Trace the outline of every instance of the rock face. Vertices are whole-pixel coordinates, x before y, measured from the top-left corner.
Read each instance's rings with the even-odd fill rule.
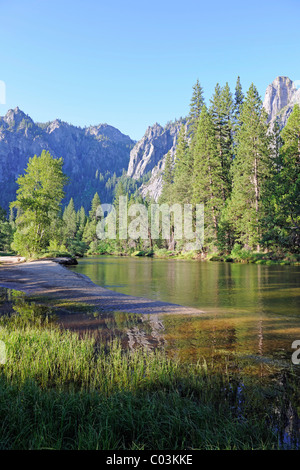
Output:
[[[164,127],[158,124],[157,123],[147,129],[144,136],[133,148],[130,153],[130,158],[127,175],[135,179],[139,178],[155,168],[158,164],[169,151],[174,149],[176,145],[176,140],[180,129],[182,125],[182,121],[177,121],[168,124]]]
[[[300,105],[300,89],[297,89],[294,82],[287,77],[279,76],[268,86],[266,92],[263,105],[265,109],[268,114],[268,120],[272,122],[277,118],[278,118],[281,127],[284,127],[292,110],[294,105],[297,103]]]
[[[165,165],[165,160],[164,158],[159,161],[157,165],[153,168],[150,180],[145,185],[144,183],[141,187],[141,193],[144,199],[147,195],[148,196],[153,199],[157,202],[160,196],[162,191],[163,181],[163,173]]]
[[[87,207],[95,192],[100,190],[99,178],[95,181],[95,175],[97,171],[103,174],[107,172],[120,176],[123,170],[127,170],[130,156],[130,152],[135,142],[115,128],[106,124],[84,128],[77,127],[58,120],[44,124],[36,123],[17,107],[13,110],[9,110],[5,116],[0,119],[0,205],[7,209],[9,202],[14,200],[17,186],[15,182],[19,175],[23,174],[29,159],[35,155],[40,155],[43,149],[48,150],[53,157],[57,158],[64,157],[64,172],[68,175],[70,180],[66,190],[66,200],[73,196],[76,207],[83,205]]]

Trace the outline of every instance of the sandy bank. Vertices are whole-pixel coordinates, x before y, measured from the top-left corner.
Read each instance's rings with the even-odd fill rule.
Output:
[[[114,292],[96,285],[86,276],[74,272],[61,265],[49,260],[40,261],[5,264],[0,264],[0,286],[21,291],[29,295],[44,295],[51,299],[71,300],[91,304],[102,310],[109,311],[119,310],[133,313],[150,314],[170,313],[175,314],[198,314],[203,312],[195,308],[185,307],[175,304],[147,299]]]

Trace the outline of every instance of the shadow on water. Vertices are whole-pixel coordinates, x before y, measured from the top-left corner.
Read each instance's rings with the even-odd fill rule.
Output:
[[[300,338],[300,331],[298,323],[295,318],[272,317],[255,315],[245,315],[238,318],[231,314],[205,314],[197,316],[171,315],[162,316],[154,315],[145,316],[117,311],[108,313],[94,308],[71,303],[49,307],[46,299],[36,303],[20,292],[8,289],[0,288],[0,326],[6,317],[18,327],[27,326],[47,327],[53,325],[78,333],[80,338],[93,337],[97,343],[105,344],[118,337],[123,347],[133,349],[141,347],[148,349],[161,348],[171,357],[183,363],[199,363],[211,373],[219,373],[231,377],[229,395],[233,401],[239,420],[247,420],[244,390],[245,382],[257,381],[268,385],[267,399],[272,403],[274,415],[274,430],[278,436],[280,447],[286,449],[299,448],[300,436],[300,399],[299,395],[300,375],[300,366],[291,366],[291,343],[296,337]]]

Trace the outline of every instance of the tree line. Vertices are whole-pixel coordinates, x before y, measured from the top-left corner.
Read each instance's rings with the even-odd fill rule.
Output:
[[[295,105],[285,127],[281,130],[277,121],[268,124],[263,104],[256,87],[252,84],[244,97],[239,77],[233,95],[227,83],[222,89],[218,83],[208,107],[205,103],[202,88],[198,80],[194,87],[187,124],[183,126],[179,135],[175,160],[168,154],[166,158],[163,179],[164,183],[161,200],[168,202],[204,203],[205,211],[205,249],[220,252],[230,253],[235,246],[255,251],[284,249],[299,253],[300,191],[300,107]]]
[[[227,84],[223,87],[217,84],[209,104],[205,103],[202,87],[198,81],[194,84],[188,117],[184,120],[178,136],[175,156],[167,153],[164,164],[162,192],[158,202],[170,204],[204,204],[204,253],[230,253],[240,250],[299,253],[300,189],[300,107],[295,105],[285,127],[281,129],[277,121],[268,124],[268,119],[256,87],[252,84],[244,96],[239,77],[233,94]],[[24,175],[19,176],[16,200],[10,205],[10,215],[7,220],[5,211],[0,210],[0,250],[5,251],[12,249],[19,254],[31,257],[44,253],[81,255],[85,253],[122,252],[141,250],[171,249],[177,251],[184,249],[185,240],[175,241],[171,234],[170,239],[124,240],[117,237],[113,240],[98,240],[96,230],[98,221],[97,208],[101,203],[99,195],[95,192],[88,214],[83,207],[76,209],[72,198],[63,209],[62,203],[67,178],[62,171],[63,159],[53,159],[49,152],[43,151],[41,155],[30,159]],[[128,209],[134,203],[143,203],[149,211],[153,201],[148,197],[143,199],[140,192],[140,185],[149,179],[149,175],[137,182],[124,175],[114,181],[114,206],[117,214],[119,196],[127,196]],[[101,173],[96,169],[97,178],[101,178]]]

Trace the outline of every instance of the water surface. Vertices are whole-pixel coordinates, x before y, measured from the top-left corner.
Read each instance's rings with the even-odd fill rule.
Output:
[[[203,262],[180,260],[167,260],[125,257],[99,257],[81,258],[78,265],[72,269],[88,276],[96,284],[122,293],[199,308],[205,312],[197,316],[175,315],[160,316],[162,327],[159,332],[162,340],[171,354],[178,354],[181,358],[196,360],[203,356],[230,353],[268,364],[269,357],[279,365],[285,361],[291,362],[291,343],[300,337],[300,266],[293,266],[241,264],[214,262]]]

